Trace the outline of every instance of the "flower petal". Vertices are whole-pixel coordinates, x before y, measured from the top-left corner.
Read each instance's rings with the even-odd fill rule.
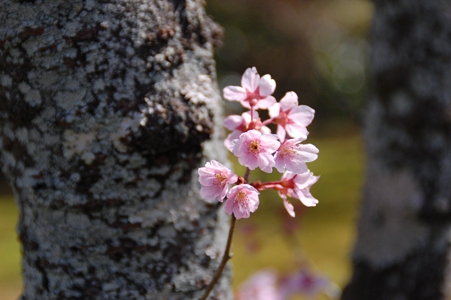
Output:
[[[246,69],[243,75],[241,81],[241,86],[250,92],[255,92],[259,85],[260,77],[255,67],[254,67]]]
[[[294,208],[292,204],[288,202],[287,198],[285,197],[283,197],[283,203],[285,208],[290,216],[294,218],[295,216]]]
[[[224,140],[224,144],[226,148],[230,151],[232,151],[233,147],[235,141],[239,139],[239,136],[243,133],[240,131],[236,130],[234,131],[228,135],[226,139]]]
[[[281,107],[284,111],[294,108],[298,106],[298,97],[296,93],[291,91],[292,92],[287,92],[284,96],[279,102]]]
[[[311,182],[315,179],[316,176],[313,176],[313,173],[309,171],[305,172],[296,174],[294,173],[291,174],[295,174],[294,182],[296,186],[297,189],[302,190],[309,187],[310,186],[317,181],[317,178],[315,182]]]
[[[309,191],[310,190],[305,189],[296,193],[299,198],[298,198],[305,206],[310,207],[314,207],[319,201],[313,197]]]
[[[233,212],[236,218],[236,219],[249,218],[250,216],[250,211],[241,205],[240,206],[239,204],[234,206]]]
[[[225,204],[224,207],[228,215],[231,215],[233,212],[234,205],[234,201],[228,194],[228,199],[227,199]]]
[[[272,96],[267,96],[266,98],[259,100],[255,106],[255,109],[267,109],[274,105],[276,103],[276,99]]]
[[[206,176],[202,175],[200,176],[199,177],[199,181],[201,185],[206,186],[211,186],[213,185],[216,178],[217,177],[211,176]]]
[[[227,129],[232,130],[236,129],[238,127],[242,124],[243,120],[243,117],[238,115],[231,115],[224,119],[224,125]]]
[[[224,198],[225,198],[227,193],[228,193],[228,189],[229,190],[227,185],[225,185],[223,189],[222,189],[220,194],[219,194],[217,199],[219,202],[223,202]]]
[[[245,100],[247,96],[247,92],[246,91],[243,87],[235,86],[228,86],[223,89],[223,97],[228,100],[233,101],[241,101]]]
[[[279,138],[279,139],[282,143],[285,139],[286,137],[286,131],[284,127],[280,125],[278,125],[277,128],[277,134]]]
[[[259,165],[259,163],[258,156],[249,155],[246,155],[238,157],[239,163],[246,167],[247,167],[251,170],[255,170]]]
[[[260,139],[262,142],[267,151],[271,153],[275,152],[280,146],[280,141],[279,143],[277,135],[273,134],[263,134],[265,135],[261,135]]]
[[[271,134],[271,129],[266,126],[262,126],[260,129],[260,132],[263,134]]]
[[[296,157],[290,159],[288,158],[285,159],[285,166],[287,170],[297,174],[304,173],[308,171],[308,168],[305,162],[302,160]]]
[[[297,124],[286,124],[285,129],[286,132],[290,137],[298,139],[303,139],[304,141],[307,137],[309,133],[305,126]]]
[[[279,171],[277,172],[283,173],[285,170],[285,163],[283,157],[279,154],[281,153],[277,152],[276,153],[274,157],[275,163],[275,168]]]
[[[289,114],[289,118],[297,123],[306,127],[307,126],[312,122],[314,118],[315,110],[314,110],[308,106],[304,105],[300,105],[292,109]]]
[[[276,83],[275,80],[273,80],[269,74],[265,74],[260,80],[259,83],[259,92],[262,97],[265,97],[271,95],[274,91],[276,87]]]
[[[258,197],[259,193],[255,188],[248,184],[244,184],[238,185],[230,189],[227,195],[227,201],[225,207],[226,211],[229,215],[233,213],[237,219],[246,218],[250,217],[250,212],[254,212],[258,207],[259,201]]]
[[[212,202],[217,198],[215,197],[219,196],[217,187],[215,186],[202,186],[200,192],[201,196],[206,200],[210,202]]]
[[[242,117],[246,124],[247,126],[252,120],[251,115],[249,111],[248,112],[244,112],[242,115]],[[256,110],[254,113],[254,118],[258,119],[259,117],[258,113]]]
[[[300,155],[301,156],[303,161],[306,162],[311,162],[317,159],[318,157],[319,149],[315,146],[311,144],[299,144],[298,147],[298,155]]]
[[[270,108],[269,106],[268,111],[270,118],[275,118],[279,116],[280,112],[280,104],[278,103],[273,104]]]
[[[271,173],[272,171],[272,169],[275,164],[273,156],[269,153],[259,153],[261,154],[257,156],[258,164],[259,168],[263,171],[267,173]]]

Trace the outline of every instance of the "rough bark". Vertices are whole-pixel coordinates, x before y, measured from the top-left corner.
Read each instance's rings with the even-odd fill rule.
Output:
[[[218,120],[221,114],[212,49],[220,33],[218,27],[206,16],[202,0],[158,0],[0,1],[0,144],[3,170],[14,190],[20,213],[18,232],[22,244],[24,289],[22,299],[197,299],[210,280],[219,261],[227,233],[228,219],[219,207],[205,202],[199,196],[196,170],[207,158],[226,159],[218,138],[222,135]],[[225,274],[210,299],[231,299],[229,275]]]
[[[362,299],[369,300],[402,300],[451,299],[450,239],[451,209],[451,1],[400,0],[396,1],[374,1],[375,10],[371,34],[371,77],[365,128],[366,148],[368,159],[364,196],[356,243],[353,254],[354,274],[343,295],[344,300]]]

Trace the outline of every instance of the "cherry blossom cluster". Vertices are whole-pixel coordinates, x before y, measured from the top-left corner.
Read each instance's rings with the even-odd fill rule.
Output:
[[[295,92],[288,92],[278,103],[272,95],[277,84],[268,74],[260,77],[255,67],[246,69],[241,79],[241,86],[226,86],[223,91],[224,98],[231,101],[238,101],[249,110],[240,115],[230,115],[224,121],[224,126],[231,132],[224,141],[224,146],[237,157],[239,163],[247,168],[247,174],[243,177],[239,176],[222,164],[214,160],[206,163],[205,167],[201,167],[198,171],[202,197],[209,201],[216,201],[223,202],[226,198],[225,209],[229,215],[235,214],[236,219],[247,218],[258,208],[260,191],[270,189],[276,190],[283,201],[285,207],[290,216],[295,217],[293,205],[286,199],[289,197],[298,199],[306,206],[314,206],[319,202],[310,194],[310,187],[319,179],[308,168],[306,164],[317,159],[319,150],[313,144],[300,144],[307,139],[308,132],[306,127],[313,121],[315,111],[310,107],[298,104],[298,98]],[[282,174],[280,181],[264,182],[257,181],[252,183],[247,182],[250,170],[254,170],[259,167],[264,172],[271,173],[274,168]],[[268,110],[269,119],[263,120],[259,117],[258,110]],[[268,125],[273,124],[277,129],[274,135]]]

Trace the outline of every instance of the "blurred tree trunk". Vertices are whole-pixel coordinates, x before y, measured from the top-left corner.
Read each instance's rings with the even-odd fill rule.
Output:
[[[367,107],[365,132],[368,160],[363,205],[359,223],[357,240],[353,254],[354,274],[343,295],[343,299],[385,300],[398,299],[412,300],[419,299],[451,299],[451,253],[450,248],[451,226],[451,1],[430,1],[414,0],[384,1],[374,1],[375,9],[371,35],[372,44],[370,93]]]
[[[225,243],[228,219],[219,208],[201,200],[198,192],[197,169],[208,157],[225,161],[226,154],[220,146],[218,120],[221,114],[212,49],[221,31],[205,14],[202,0],[158,0],[0,1],[0,144],[3,169],[15,193],[20,213],[18,230],[23,252],[23,269],[24,289],[22,299],[197,299],[212,277]],[[212,294],[218,299],[231,299],[229,276],[226,274]]]

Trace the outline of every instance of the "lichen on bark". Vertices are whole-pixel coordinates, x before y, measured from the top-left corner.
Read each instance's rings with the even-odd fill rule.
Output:
[[[24,299],[195,299],[208,283],[218,262],[226,236],[227,219],[220,207],[204,202],[199,195],[196,170],[206,159],[226,160],[226,152],[219,147],[222,133],[219,123],[221,111],[212,51],[220,35],[220,28],[206,16],[202,1],[125,0],[109,1],[4,1],[0,2],[0,142],[3,170],[14,190],[20,212],[18,230],[23,252]],[[231,297],[229,281],[227,273],[212,296],[226,300]]]

